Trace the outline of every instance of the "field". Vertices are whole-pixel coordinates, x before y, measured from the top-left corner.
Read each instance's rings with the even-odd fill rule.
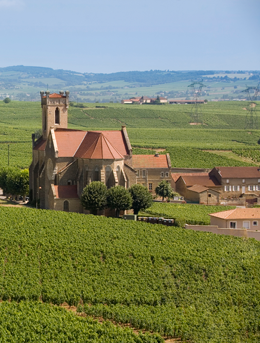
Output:
[[[204,206],[193,204],[174,204],[168,203],[154,202],[152,206],[143,212],[140,212],[139,215],[144,216],[148,216],[170,218],[175,219],[175,223],[183,225],[183,223],[198,225],[206,225],[210,224],[210,218],[209,214],[212,213],[227,210],[234,208],[229,206]]]
[[[184,341],[198,343],[259,342],[260,336],[259,322],[260,304],[260,243],[256,241],[164,226],[95,216],[42,210],[0,207],[1,232],[0,238],[0,337],[13,342],[70,342],[144,342],[148,343],[163,342],[163,337],[179,337]],[[57,306],[65,303],[77,307],[77,312],[127,325],[121,328],[108,323],[96,323],[90,318],[78,317]],[[134,334],[129,325],[138,330],[145,330],[147,334]]]
[[[164,105],[160,106],[150,105],[90,104],[83,104],[82,107],[70,106],[69,111],[69,127],[86,130],[105,129],[120,129],[122,125],[126,125],[132,145],[139,154],[147,151],[135,148],[166,149],[170,154],[173,167],[188,167],[211,168],[217,165],[225,166],[258,165],[260,160],[258,140],[260,136],[260,130],[244,130],[247,113],[244,102],[223,102],[219,103],[209,102],[201,107],[201,115],[202,125],[190,125],[191,105]],[[34,102],[13,102],[6,104],[0,101],[0,158],[3,166],[8,164],[8,144],[9,146],[9,162],[10,166],[29,167],[31,160],[31,134],[41,128],[41,110],[40,103]],[[223,150],[234,154],[223,154]],[[255,113],[259,115],[259,109]]]

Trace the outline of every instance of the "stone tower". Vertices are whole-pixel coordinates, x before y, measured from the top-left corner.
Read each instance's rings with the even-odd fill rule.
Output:
[[[52,94],[48,91],[45,92],[41,91],[40,93],[41,97],[42,115],[42,131],[43,139],[46,140],[51,128],[67,128],[68,118],[69,96],[69,91],[64,92],[60,90],[59,94],[55,93]]]

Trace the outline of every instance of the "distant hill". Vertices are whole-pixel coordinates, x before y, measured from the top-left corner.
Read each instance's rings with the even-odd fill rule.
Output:
[[[0,99],[6,97],[10,97],[16,100],[28,100],[35,101],[39,100],[39,91],[42,89],[56,90],[65,88],[71,91],[72,100],[95,102],[119,101],[123,98],[125,98],[135,95],[142,95],[153,96],[157,94],[173,97],[185,97],[190,96],[187,86],[192,82],[197,81],[203,81],[206,88],[214,86],[217,82],[217,90],[215,93],[221,96],[230,96],[230,92],[223,91],[226,84],[235,83],[239,87],[245,88],[245,81],[257,84],[260,80],[260,71],[216,71],[212,70],[208,71],[181,71],[159,70],[118,72],[106,74],[102,73],[82,73],[74,71],[42,67],[24,66],[23,65],[0,68]],[[205,92],[204,96],[210,96],[210,89]],[[145,91],[143,87],[150,87]]]

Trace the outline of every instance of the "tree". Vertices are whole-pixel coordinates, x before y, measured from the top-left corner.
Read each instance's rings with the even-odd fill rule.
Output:
[[[7,97],[7,98],[4,99],[3,102],[6,103],[6,104],[11,102],[11,99]]]
[[[116,217],[119,217],[119,214],[121,210],[126,210],[131,208],[132,204],[132,199],[131,195],[128,190],[121,186],[117,186],[110,188],[107,193],[107,206],[112,209],[115,209],[116,213]]]
[[[162,180],[158,185],[155,190],[155,191],[157,195],[162,197],[162,199],[163,201],[165,197],[169,198],[172,197],[172,193],[173,193],[171,186],[166,180]]]
[[[96,215],[98,210],[101,210],[105,208],[107,203],[107,188],[102,182],[98,181],[93,181],[93,182],[86,186],[83,190],[81,197],[81,202],[84,208],[91,211],[92,214]]]
[[[147,188],[139,184],[134,184],[129,190],[130,193],[132,197],[133,201],[132,206],[133,211],[134,209],[134,214],[139,214],[137,213],[141,210],[144,210],[152,205],[152,196],[149,192]]]
[[[29,194],[29,170],[27,169],[21,170],[17,168],[13,168],[10,167],[6,168],[2,168],[0,172],[0,186],[3,190],[4,194],[10,194],[15,196],[20,195],[25,196]]]

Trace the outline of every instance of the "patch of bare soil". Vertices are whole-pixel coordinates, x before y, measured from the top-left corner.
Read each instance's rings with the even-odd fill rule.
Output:
[[[194,122],[196,123],[188,123],[191,125],[202,125],[202,123],[198,123]]]
[[[84,313],[77,312],[77,307],[75,306],[71,306],[66,303],[64,303],[58,306],[61,307],[65,309],[74,313],[78,316],[84,317],[88,316]],[[134,333],[138,335],[141,330],[144,333],[149,331],[137,329],[133,327],[132,327],[130,323],[118,323],[112,320],[108,320],[112,323],[121,327],[128,327],[132,329]],[[162,337],[165,339],[165,343],[173,343],[177,342],[182,343],[181,338],[172,338]],[[91,317],[101,323],[105,321],[106,320],[102,317],[90,316],[89,314],[89,317]],[[154,332],[150,332],[151,334]]]

